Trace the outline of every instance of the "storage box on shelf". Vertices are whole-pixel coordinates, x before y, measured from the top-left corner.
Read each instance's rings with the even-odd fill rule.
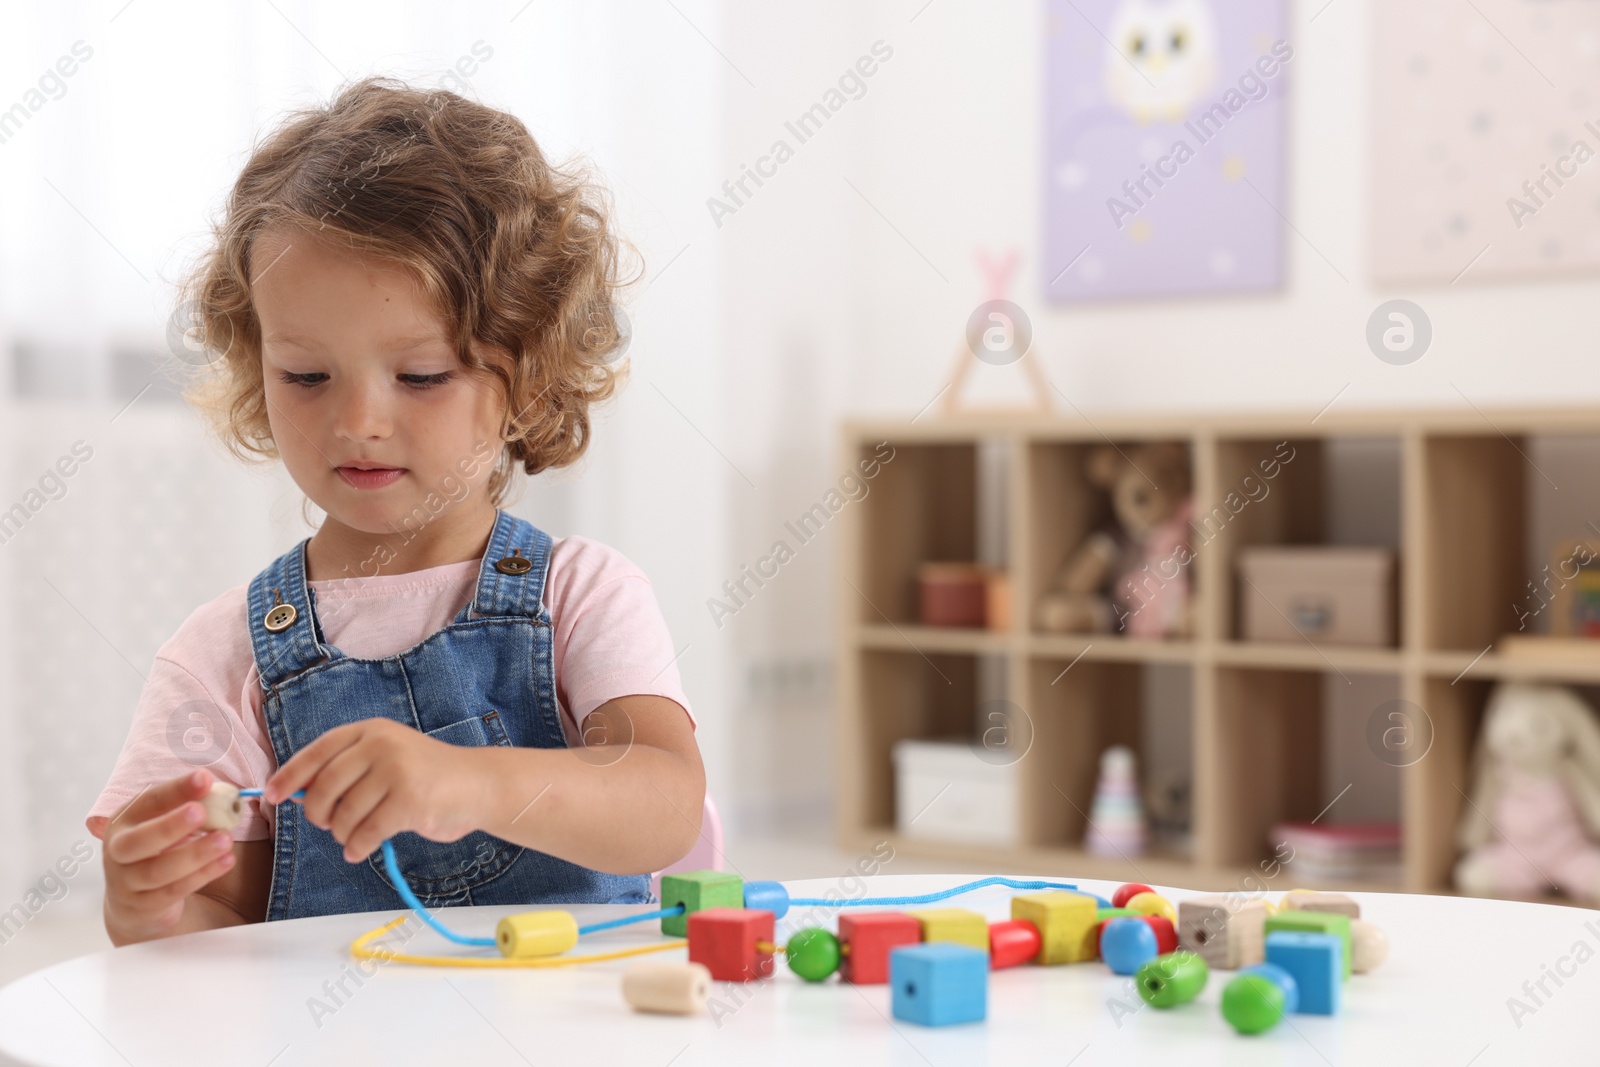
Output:
[[[1345,783],[1323,780],[1323,704],[1327,679],[1360,674],[1381,680],[1419,713],[1425,755],[1391,762],[1400,782],[1401,888],[1447,892],[1471,751],[1492,682],[1507,676],[1600,683],[1600,656],[1548,645],[1537,655],[1504,655],[1491,647],[1514,622],[1508,609],[1527,584],[1529,460],[1522,454],[1531,435],[1600,435],[1600,410],[1351,413],[1335,410],[1278,415],[1084,419],[1030,415],[851,423],[844,432],[846,460],[853,465],[886,441],[896,450],[863,504],[840,515],[842,585],[839,832],[854,847],[887,837],[906,853],[959,859],[1005,870],[1163,881],[1201,889],[1234,889],[1273,860],[1269,833],[1281,822],[1343,823],[1339,810],[1321,814]],[[1136,638],[1116,633],[1045,633],[1032,612],[1068,552],[1111,514],[1107,494],[1084,474],[1087,456],[1110,441],[1125,452],[1154,441],[1187,445],[1194,488],[1193,546],[1186,568],[1195,600],[1192,637]],[[1019,811],[1007,832],[964,842],[899,832],[893,751],[897,742],[979,738],[977,661],[984,656],[1002,662],[1006,693],[1028,718],[1033,738],[1026,754],[997,775]],[[1192,739],[1192,852],[1184,856],[1158,845],[1138,858],[1099,857],[1083,848],[1100,753],[1122,743],[1141,756],[1154,740],[1141,732],[1138,710],[1143,674],[1154,663],[1184,672]],[[1251,638],[1238,574],[1248,548],[1377,545],[1394,553],[1390,640],[1365,647],[1302,639],[1274,643]],[[920,626],[917,576],[924,563],[979,563],[980,447],[1004,449],[1005,575],[1012,591],[1009,627]],[[1363,529],[1359,510],[1329,507],[1336,456],[1354,441],[1388,467],[1359,487],[1392,495],[1399,531]],[[1386,888],[1386,883],[1349,882],[1325,888]],[[975,776],[995,770],[973,757]],[[1267,888],[1291,889],[1292,874]]]

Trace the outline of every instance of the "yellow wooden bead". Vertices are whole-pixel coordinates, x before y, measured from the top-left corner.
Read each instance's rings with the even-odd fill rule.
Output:
[[[1264,905],[1266,915],[1270,916],[1275,914],[1280,910],[1280,906],[1278,902],[1271,899],[1263,897],[1260,902]]]
[[[943,941],[969,945],[985,952],[989,951],[988,920],[978,912],[957,908],[916,910],[910,913],[920,923],[923,942]]]
[[[1040,931],[1041,947],[1035,962],[1046,965],[1093,961],[1097,958],[1096,931],[1098,924],[1098,903],[1093,896],[1065,891],[1046,891],[1013,897],[1011,904],[1011,919],[1031,922]]]
[[[1160,916],[1175,924],[1177,920],[1176,911],[1171,903],[1156,893],[1151,892],[1137,894],[1126,902],[1125,907],[1148,916]]]
[[[558,910],[550,910],[516,914],[500,920],[496,928],[496,944],[505,958],[531,958],[557,955],[568,951],[576,944],[578,937],[577,923],[570,913]]]

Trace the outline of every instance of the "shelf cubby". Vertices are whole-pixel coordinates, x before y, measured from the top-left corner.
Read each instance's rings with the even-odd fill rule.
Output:
[[[1203,889],[1237,888],[1269,854],[1268,831],[1280,821],[1400,823],[1403,890],[1450,892],[1457,822],[1471,783],[1471,757],[1492,687],[1506,677],[1600,686],[1600,649],[1548,647],[1538,658],[1513,656],[1493,646],[1517,621],[1511,606],[1548,559],[1553,537],[1587,536],[1575,517],[1600,515],[1600,487],[1588,496],[1585,479],[1600,459],[1600,410],[1352,412],[1335,409],[1282,414],[1073,418],[1032,414],[856,421],[844,429],[845,456],[852,462],[886,439],[898,450],[862,506],[841,513],[840,570],[878,609],[841,587],[839,739],[842,769],[839,836],[854,848],[886,836],[908,854],[961,859],[1006,871],[1114,878],[1137,876]],[[1197,515],[1191,576],[1197,626],[1190,639],[1141,639],[1113,633],[1049,634],[1035,629],[1032,607],[1074,545],[1110,515],[1107,493],[1089,483],[1083,465],[1094,448],[1111,442],[1125,451],[1158,440],[1188,445]],[[988,846],[903,839],[894,832],[892,745],[899,737],[949,735],[970,728],[986,690],[978,663],[1000,663],[1008,694],[1031,719],[1032,747],[1020,765],[1025,824],[1019,846]],[[1397,552],[1397,644],[1382,648],[1240,641],[1236,562],[1248,545],[1381,545]],[[1102,751],[1119,742],[1139,753],[1141,774],[1164,763],[1191,773],[1191,834],[1186,851],[1161,846],[1130,863],[1087,853],[1083,840]],[[995,561],[1004,558],[1013,586],[1013,624],[1008,630],[944,630],[916,625],[915,574],[920,563],[937,560]],[[1427,754],[1399,766],[1369,748],[1368,718],[1394,699],[1420,709],[1432,731]],[[998,497],[984,457],[997,451],[1006,458]],[[1157,690],[1171,710],[1157,723],[1149,708]],[[1231,492],[1249,504],[1218,515]],[[1324,888],[1396,888],[1380,883]]]

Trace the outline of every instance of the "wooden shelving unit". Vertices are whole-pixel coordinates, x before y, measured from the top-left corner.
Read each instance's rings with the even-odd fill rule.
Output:
[[[1529,438],[1600,437],[1600,410],[1465,411],[1081,419],[1027,414],[848,423],[843,432],[843,467],[851,470],[885,440],[896,449],[863,500],[841,512],[839,836],[852,849],[886,839],[904,853],[984,864],[987,868],[1111,878],[1145,877],[1195,888],[1234,889],[1269,855],[1267,832],[1275,822],[1315,818],[1342,787],[1323,776],[1324,677],[1334,672],[1383,677],[1431,719],[1434,740],[1426,756],[1398,773],[1404,873],[1401,883],[1346,888],[1448,892],[1456,826],[1470,780],[1469,759],[1490,688],[1497,679],[1533,677],[1600,685],[1600,658],[1534,663],[1506,659],[1490,647],[1514,619],[1510,607],[1533,576],[1527,567]],[[1189,444],[1197,511],[1216,505],[1283,441],[1296,449],[1262,501],[1252,502],[1195,551],[1193,578],[1199,628],[1191,640],[1142,640],[1110,635],[1055,635],[1032,630],[1032,605],[1069,550],[1108,513],[1109,501],[1083,475],[1087,451],[1108,440],[1125,449],[1148,440]],[[1238,639],[1235,559],[1247,544],[1322,544],[1333,525],[1326,506],[1329,444],[1346,438],[1380,443],[1398,457],[1398,499],[1384,504],[1399,513],[1399,640],[1392,649],[1250,643]],[[1021,847],[989,848],[912,840],[896,834],[891,747],[900,738],[963,735],[976,729],[980,659],[1002,660],[1006,695],[1032,719],[1034,743],[1021,765],[1025,814]],[[1131,863],[1087,854],[1081,845],[1101,750],[1118,741],[1142,750],[1139,708],[1147,671],[1156,664],[1188,674],[1193,843],[1188,855],[1147,854]],[[916,623],[915,574],[923,561],[980,561],[979,508],[987,449],[1003,455],[1003,557],[1015,594],[1007,631],[942,629]]]

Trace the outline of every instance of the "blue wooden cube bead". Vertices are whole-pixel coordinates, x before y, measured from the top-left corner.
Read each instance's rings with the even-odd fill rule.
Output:
[[[1266,962],[1281,968],[1293,977],[1298,993],[1298,1012],[1306,1014],[1335,1015],[1339,1013],[1343,980],[1343,942],[1338,935],[1275,931],[1266,935],[1265,946]]]
[[[890,953],[891,1014],[897,1019],[932,1027],[980,1021],[986,1018],[989,958],[987,953],[967,945],[951,942],[931,942],[894,948]]]

